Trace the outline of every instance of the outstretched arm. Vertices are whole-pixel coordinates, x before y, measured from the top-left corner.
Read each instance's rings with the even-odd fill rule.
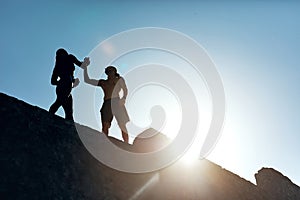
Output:
[[[80,61],[73,55],[71,54],[69,55],[73,63],[82,68],[81,65],[84,63]]]
[[[79,61],[74,55],[70,54],[71,58],[72,58],[72,62],[78,66],[83,69],[87,67],[90,63],[89,57],[85,57],[83,62]]]
[[[98,84],[99,80],[91,79],[90,78],[88,75],[87,68],[86,66],[84,69],[84,82],[85,82],[91,85],[98,86]]]
[[[87,71],[87,67],[90,63],[89,57],[85,57],[83,62],[80,67],[84,69],[84,81],[89,84],[96,86],[98,86],[98,82],[100,81],[94,79],[90,79],[90,78]]]

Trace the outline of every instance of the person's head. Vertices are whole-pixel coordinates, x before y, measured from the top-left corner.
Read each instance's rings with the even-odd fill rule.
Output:
[[[117,77],[117,79],[120,75],[117,73],[117,69],[113,66],[109,66],[105,68],[105,73],[109,78],[113,78]]]
[[[65,49],[61,48],[57,50],[56,53],[56,59],[59,59],[64,57],[68,55],[67,51]]]

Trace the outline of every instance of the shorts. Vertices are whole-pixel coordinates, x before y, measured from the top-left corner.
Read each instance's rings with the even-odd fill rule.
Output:
[[[120,105],[120,98],[114,98],[110,99],[104,100],[102,107],[100,111],[101,115],[101,120],[103,125],[103,122],[110,123],[112,122],[114,115],[118,123],[119,124],[125,124],[130,121],[125,105]]]

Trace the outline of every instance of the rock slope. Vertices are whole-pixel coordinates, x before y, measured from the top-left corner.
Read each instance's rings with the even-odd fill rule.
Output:
[[[121,172],[110,168],[95,159],[88,151],[82,143],[77,132],[76,127],[93,134],[101,134],[88,127],[73,123],[53,115],[42,109],[28,104],[13,97],[0,93],[0,152],[1,164],[0,199],[81,199],[95,200],[104,199],[176,199],[231,200],[265,200],[300,199],[299,194],[300,190],[298,186],[292,183],[289,179],[273,169],[264,168],[256,174],[257,186],[238,176],[207,160],[199,160],[187,168],[179,161],[159,171],[141,174],[133,174]],[[128,151],[143,152],[156,148],[166,142],[164,137],[159,135],[147,140],[138,138],[133,145],[127,145],[115,139],[111,139],[116,145]],[[147,131],[142,133],[147,136]],[[152,133],[153,129],[148,131]]]

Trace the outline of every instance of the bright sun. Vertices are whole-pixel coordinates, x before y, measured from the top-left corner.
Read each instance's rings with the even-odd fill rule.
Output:
[[[215,148],[214,146],[207,158],[213,161],[220,162],[218,161],[224,160],[225,156],[228,160],[228,157],[226,157],[226,154],[231,154],[229,153],[233,151],[232,143],[234,142],[232,138],[228,137],[228,134],[225,133],[228,132],[228,126],[224,128],[222,134],[217,142]],[[195,162],[195,161],[200,159],[200,152],[205,138],[205,134],[203,134],[199,133],[189,148],[180,160],[186,165],[190,165]],[[228,161],[229,163],[232,161]]]
[[[187,165],[191,165],[194,162],[199,159],[199,156],[200,150],[196,149],[198,148],[193,148],[191,147],[183,156],[180,160],[181,161],[185,164]]]

